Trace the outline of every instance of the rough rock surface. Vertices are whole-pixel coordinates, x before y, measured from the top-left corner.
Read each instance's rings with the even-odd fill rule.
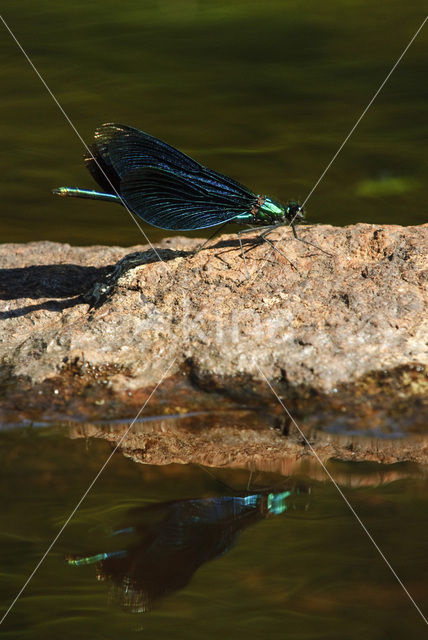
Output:
[[[128,406],[130,416],[168,369],[168,377],[177,380],[184,377],[193,390],[197,388],[204,397],[213,390],[238,402],[278,404],[262,375],[261,370],[294,410],[294,415],[311,428],[326,425],[333,432],[358,432],[360,428],[397,435],[402,431],[426,432],[427,404],[427,339],[428,225],[409,227],[360,224],[348,227],[314,226],[301,229],[301,236],[328,252],[331,256],[294,239],[289,229],[281,229],[271,235],[288,259],[245,236],[249,280],[235,235],[222,236],[190,259],[191,251],[200,241],[176,237],[157,246],[162,263],[150,247],[74,247],[47,242],[0,246],[0,354],[3,383],[3,418],[12,419],[16,410],[22,420],[29,405],[36,415],[68,416],[73,395],[84,399],[70,413],[85,417],[85,391],[98,384],[97,417],[103,417],[103,404],[118,401],[117,416]],[[181,389],[179,401],[174,394],[175,385],[167,385],[168,397],[158,389],[156,408],[168,402],[186,404]],[[118,262],[133,253],[132,260]]]

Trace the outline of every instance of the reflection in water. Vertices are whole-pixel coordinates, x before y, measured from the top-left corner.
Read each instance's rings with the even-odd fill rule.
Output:
[[[293,491],[267,491],[243,495],[181,500],[134,509],[129,513],[130,526],[113,532],[113,536],[119,536],[121,549],[88,556],[67,556],[69,565],[79,566],[97,563],[97,580],[109,580],[113,584],[118,598],[125,608],[133,612],[142,612],[150,610],[157,599],[185,587],[195,572],[202,564],[227,552],[235,543],[241,531],[267,517],[280,514],[289,508],[287,501]],[[132,535],[127,542],[126,535]]]

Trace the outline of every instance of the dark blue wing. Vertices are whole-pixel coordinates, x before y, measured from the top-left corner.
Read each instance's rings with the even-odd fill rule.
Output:
[[[237,192],[233,193],[224,190],[221,184],[209,183],[196,174],[191,179],[185,175],[181,175],[167,169],[152,166],[133,170],[122,178],[120,186],[121,193],[128,207],[144,220],[152,225],[163,229],[174,230],[192,230],[210,227],[232,220],[240,214],[249,212],[256,199],[254,194],[249,195]]]
[[[108,193],[113,193],[119,189],[121,174],[115,168],[112,163],[109,150],[110,144],[115,137],[122,134],[128,135],[133,132],[139,131],[125,125],[115,124],[103,124],[95,130],[94,141],[90,148],[90,153],[86,153],[84,157],[85,165],[97,183]]]
[[[94,147],[105,163],[121,178],[136,169],[147,167],[157,167],[180,175],[193,181],[196,177],[209,190],[211,186],[215,190],[222,189],[225,193],[250,198],[254,197],[253,192],[227,176],[222,175],[203,166],[182,152],[150,135],[139,130],[125,125],[111,123],[102,125],[96,130]]]
[[[135,128],[120,124],[109,123],[99,126],[95,133],[95,143],[98,148],[106,148],[111,161],[119,175],[122,176],[134,169],[147,165],[158,165],[177,170],[181,169],[189,172],[196,171],[200,165],[193,159],[162,141]]]

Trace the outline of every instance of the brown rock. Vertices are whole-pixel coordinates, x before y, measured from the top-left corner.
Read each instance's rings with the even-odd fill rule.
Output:
[[[252,277],[248,278],[235,235],[223,236],[190,260],[189,253],[200,241],[177,237],[163,242],[157,247],[164,262],[159,262],[150,247],[73,247],[51,243],[0,246],[0,355],[3,365],[3,419],[69,416],[89,418],[105,417],[107,403],[111,415],[134,415],[147,395],[168,368],[173,382],[159,389],[149,406],[211,407],[246,403],[276,414],[275,420],[284,414],[259,371],[260,367],[308,432],[320,428],[347,434],[369,429],[374,434],[426,433],[427,412],[427,335],[428,225],[417,227],[384,226],[362,224],[343,228],[320,226],[302,228],[301,235],[333,255],[328,255],[295,240],[289,229],[278,230],[271,238],[284,237],[278,245],[295,267],[264,244],[254,246],[248,236],[247,264]],[[113,288],[112,266],[129,254],[139,252],[132,262],[121,264],[122,273]]]

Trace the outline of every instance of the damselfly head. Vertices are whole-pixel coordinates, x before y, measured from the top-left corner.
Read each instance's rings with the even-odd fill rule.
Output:
[[[304,210],[302,206],[298,203],[293,201],[287,203],[285,210],[285,215],[287,219],[290,223],[294,223],[298,224],[304,217]]]

